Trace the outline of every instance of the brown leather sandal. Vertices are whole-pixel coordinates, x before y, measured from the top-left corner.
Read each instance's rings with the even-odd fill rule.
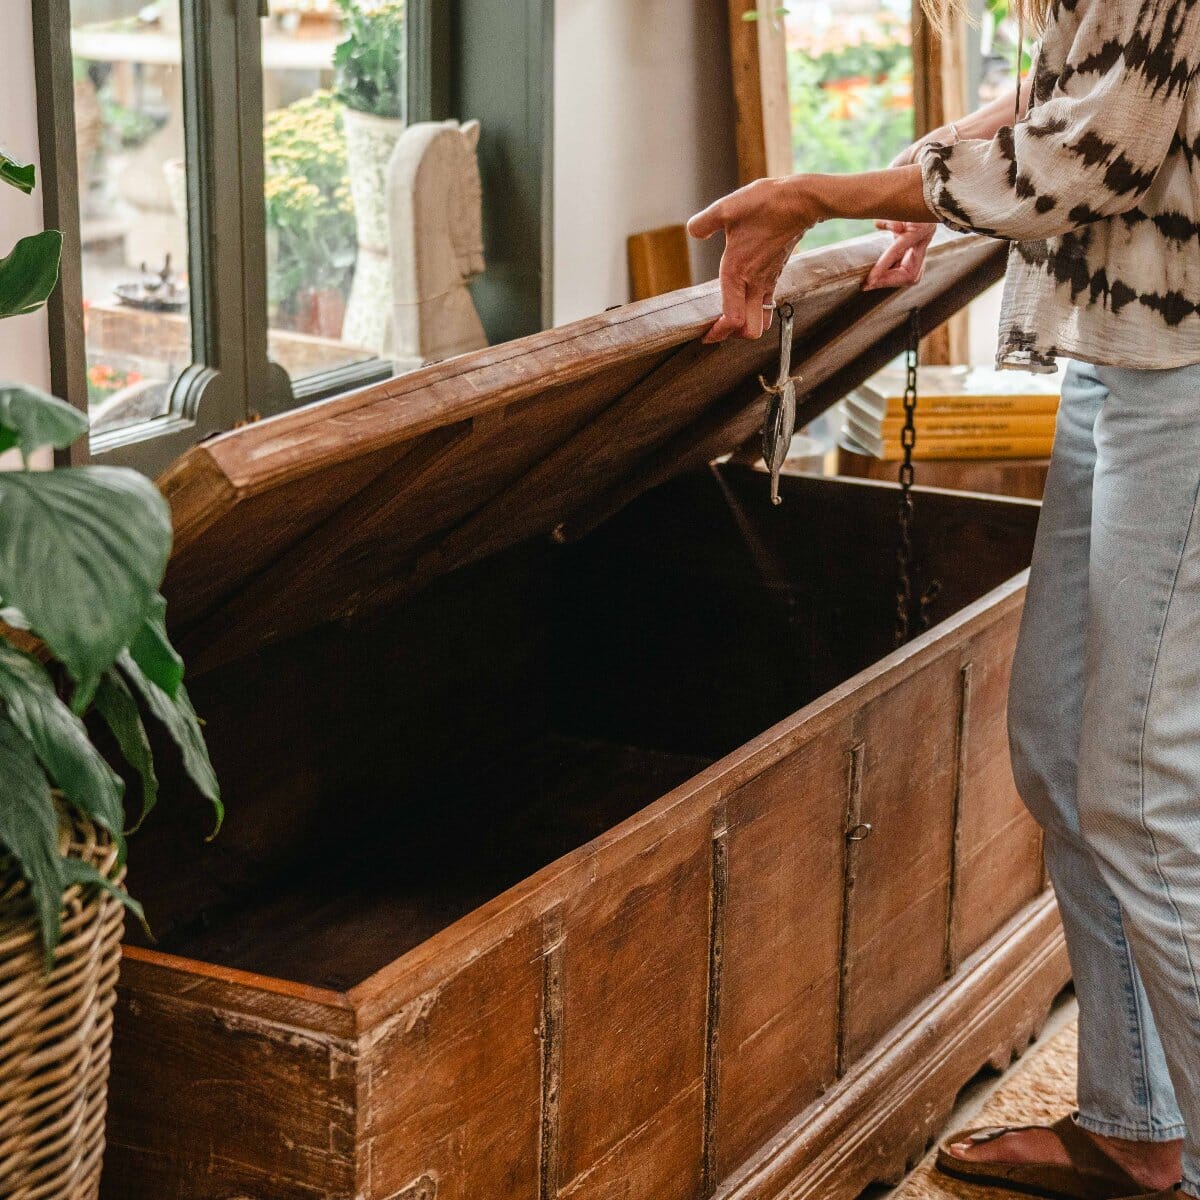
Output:
[[[1146,1194],[1146,1189],[1105,1153],[1076,1123],[1072,1114],[1048,1126],[1014,1126],[982,1128],[962,1131],[949,1137],[939,1149],[936,1160],[937,1169],[948,1176],[967,1182],[1010,1190],[1054,1200],[1114,1200]],[[965,1159],[951,1152],[950,1147],[961,1142],[986,1143],[1008,1134],[1033,1129],[1049,1129],[1060,1139],[1071,1162],[1070,1166],[1047,1163],[1010,1163]]]

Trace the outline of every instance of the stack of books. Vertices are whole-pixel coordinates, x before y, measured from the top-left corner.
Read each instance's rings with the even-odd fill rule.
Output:
[[[964,366],[925,366],[918,368],[915,459],[1045,458],[1051,453],[1062,377]],[[901,432],[904,425],[905,373],[903,367],[889,367],[862,385],[841,402],[841,446],[852,452],[890,461],[902,460]]]

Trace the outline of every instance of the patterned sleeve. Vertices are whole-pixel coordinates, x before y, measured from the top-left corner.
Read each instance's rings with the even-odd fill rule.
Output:
[[[1151,185],[1179,126],[1186,94],[1200,54],[1200,0],[1076,0],[1075,6],[1061,0],[1061,9],[1077,9],[1078,26],[1061,73],[1056,77],[1041,70],[1035,75],[1035,103],[1027,119],[999,131],[991,140],[963,140],[951,145],[930,143],[919,154],[926,201],[934,213],[952,228],[1020,241],[1048,238],[1133,208]]]

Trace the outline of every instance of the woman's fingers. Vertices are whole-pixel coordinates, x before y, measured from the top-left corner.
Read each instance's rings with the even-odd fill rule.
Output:
[[[881,255],[864,284],[864,290],[871,290],[912,285],[920,281],[924,269],[926,254],[934,227],[915,224],[905,224],[905,232],[897,234],[893,242]]]
[[[722,211],[724,203],[723,198],[692,217],[687,224],[687,231],[690,236],[698,240],[706,240],[722,230],[725,226]]]
[[[735,277],[728,265],[728,250],[722,261],[720,281],[722,298],[722,315],[703,340],[710,343],[723,341],[733,334],[740,334],[746,326],[747,314],[747,291],[745,282]]]

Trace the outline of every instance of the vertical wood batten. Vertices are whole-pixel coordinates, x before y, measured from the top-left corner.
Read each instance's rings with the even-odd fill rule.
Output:
[[[841,915],[839,985],[837,1015],[837,1047],[836,1074],[840,1078],[846,1071],[846,1047],[851,935],[852,903],[858,842],[850,839],[850,832],[862,823],[862,784],[865,744],[859,739],[847,754],[847,785],[844,829],[845,839],[843,866],[842,910]]]
[[[946,928],[945,951],[945,972],[947,979],[956,971],[960,961],[959,944],[959,890],[958,886],[962,849],[962,805],[967,765],[972,673],[973,663],[967,660],[960,669],[959,708],[956,742],[956,773],[952,819],[953,833],[950,867],[949,900],[949,918]]]
[[[559,1158],[560,1126],[559,1097],[562,1073],[563,1005],[563,961],[565,953],[565,936],[561,909],[555,907],[543,920],[545,948],[543,957],[541,1039],[542,1072],[539,1162],[539,1200],[557,1200],[559,1189]]]
[[[714,805],[709,910],[709,962],[704,1081],[703,1190],[705,1196],[712,1195],[717,1183],[717,1161],[716,1128],[719,1115],[719,1073],[721,994],[729,878],[728,845],[729,835],[727,805],[723,800]]]

